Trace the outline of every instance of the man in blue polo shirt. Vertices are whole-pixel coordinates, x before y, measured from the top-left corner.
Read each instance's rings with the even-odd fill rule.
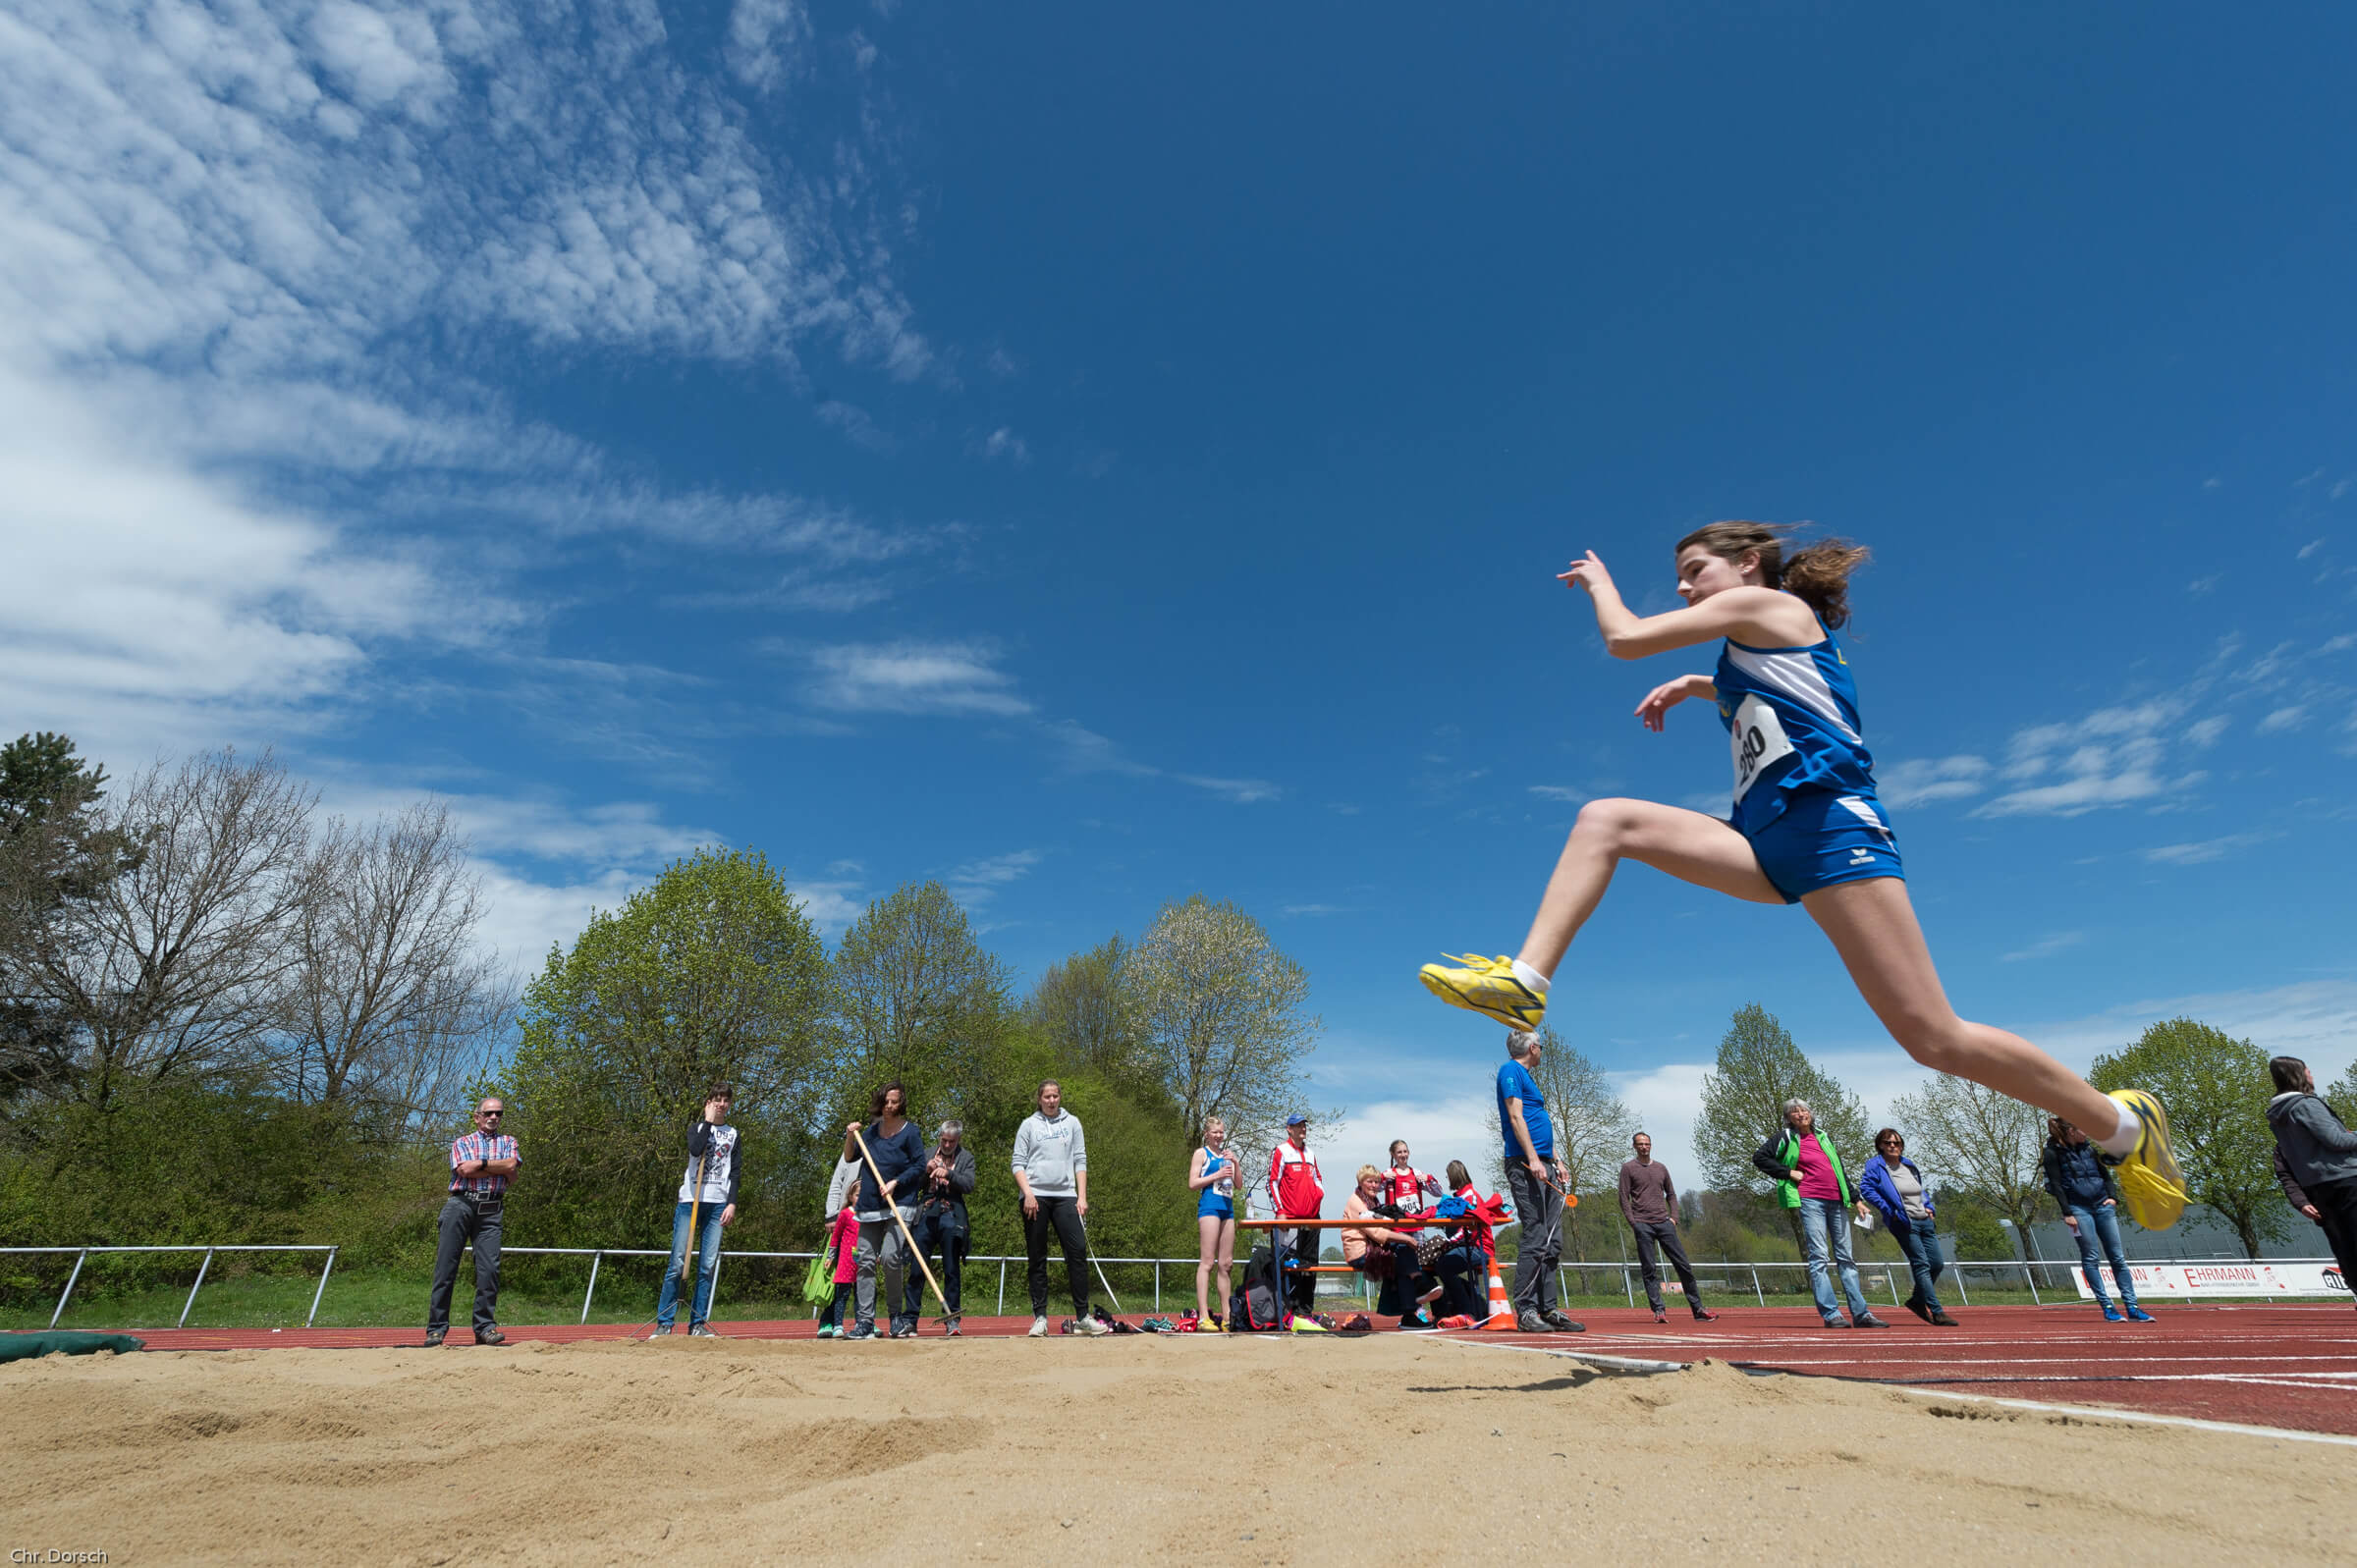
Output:
[[[1534,1031],[1510,1031],[1507,1040],[1508,1058],[1498,1070],[1496,1087],[1500,1125],[1504,1136],[1506,1176],[1520,1224],[1517,1260],[1510,1293],[1518,1329],[1529,1332],[1581,1332],[1585,1327],[1558,1308],[1558,1271],[1564,1205],[1562,1189],[1568,1177],[1562,1164],[1555,1160],[1552,1123],[1532,1072],[1540,1060],[1543,1043]]]

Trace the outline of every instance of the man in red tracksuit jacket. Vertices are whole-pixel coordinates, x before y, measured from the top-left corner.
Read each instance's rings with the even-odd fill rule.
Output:
[[[1321,1174],[1314,1157],[1306,1148],[1308,1117],[1297,1112],[1287,1119],[1287,1136],[1273,1150],[1268,1179],[1274,1217],[1281,1218],[1318,1218],[1321,1213],[1324,1192]],[[1313,1228],[1275,1231],[1278,1246],[1292,1250],[1300,1265],[1316,1265],[1320,1257],[1320,1232]],[[1295,1313],[1308,1314],[1314,1310],[1316,1276],[1303,1271],[1287,1275],[1289,1304]]]

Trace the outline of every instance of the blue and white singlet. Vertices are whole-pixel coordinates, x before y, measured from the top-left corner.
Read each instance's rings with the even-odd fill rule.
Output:
[[[1220,1179],[1198,1191],[1198,1217],[1229,1217],[1233,1214],[1233,1199],[1234,1189],[1236,1162],[1233,1155],[1210,1151],[1206,1145],[1202,1151],[1206,1156],[1205,1174],[1217,1174]]]
[[[1729,731],[1733,772],[1732,826],[1750,838],[1786,811],[1795,790],[1822,789],[1874,799],[1872,757],[1864,744],[1854,683],[1837,640],[1828,629],[1822,642],[1807,647],[1755,648],[1726,640],[1714,676],[1720,717]]]

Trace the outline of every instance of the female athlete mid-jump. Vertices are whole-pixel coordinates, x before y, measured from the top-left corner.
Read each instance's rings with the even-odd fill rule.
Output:
[[[1517,957],[1462,957],[1422,967],[1421,981],[1442,1000],[1526,1031],[1540,1026],[1552,975],[1625,857],[1694,884],[1760,903],[1800,902],[1830,938],[1864,1000],[1914,1060],[2021,1100],[2085,1129],[2117,1166],[2120,1192],[2140,1225],[2159,1230],[2173,1224],[2187,1202],[2160,1102],[2141,1090],[2101,1093],[2026,1039],[1958,1017],[1947,1000],[1910,903],[1895,840],[1877,796],[1848,667],[1834,631],[1847,622],[1847,578],[1868,553],[1842,541],[1818,542],[1784,556],[1781,528],[1733,520],[1708,525],[1680,539],[1674,556],[1681,609],[1647,618],[1630,612],[1593,551],[1559,576],[1590,594],[1601,633],[1614,656],[1629,660],[1725,639],[1714,676],[1687,675],[1652,689],[1634,711],[1649,730],[1661,731],[1669,709],[1689,698],[1714,701],[1731,738],[1734,806],[1728,819],[1636,799],[1595,799],[1582,808]]]

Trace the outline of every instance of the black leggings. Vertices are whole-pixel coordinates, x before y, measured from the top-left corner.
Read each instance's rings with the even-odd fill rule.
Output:
[[[2357,1292],[2357,1179],[2312,1184],[2305,1189],[2309,1202],[2318,1210],[2329,1247],[2339,1267],[2344,1286]]]
[[[1051,1228],[1061,1244],[1075,1318],[1088,1316],[1089,1297],[1084,1227],[1073,1196],[1043,1196],[1036,1198],[1037,1212],[1024,1219],[1030,1300],[1035,1317],[1046,1317],[1048,1298],[1047,1245]]]

